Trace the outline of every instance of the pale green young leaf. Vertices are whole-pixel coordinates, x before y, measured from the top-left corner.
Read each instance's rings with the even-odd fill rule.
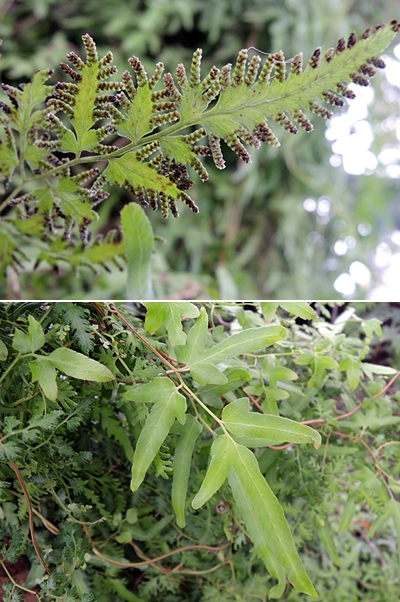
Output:
[[[109,131],[105,131],[100,135],[101,129],[92,128],[100,117],[96,115],[96,110],[101,103],[102,89],[99,83],[109,76],[104,76],[93,41],[87,33],[82,37],[87,53],[87,61],[79,66],[75,61],[74,66],[79,72],[79,80],[75,78],[75,87],[64,89],[56,86],[54,90],[54,98],[50,100],[49,106],[55,112],[62,110],[66,112],[73,126],[73,131],[62,126],[58,126],[58,133],[64,151],[70,152],[78,156],[84,151],[91,151],[97,149],[102,138],[109,134]],[[122,85],[115,84],[114,90],[122,89]],[[112,73],[110,67],[108,75]]]
[[[209,103],[203,96],[203,88],[199,85],[192,85],[182,85],[181,88],[183,90],[184,94],[180,104],[179,111],[181,116],[181,120],[190,121],[196,123],[201,123],[202,116]]]
[[[299,378],[297,373],[292,370],[283,366],[265,366],[264,370],[269,380],[270,384],[275,384],[279,380],[295,380]]]
[[[339,365],[339,370],[346,371],[347,380],[349,384],[351,390],[355,390],[360,382],[361,368],[361,364],[360,359],[350,356],[341,361]]]
[[[272,345],[278,341],[285,339],[287,335],[286,329],[281,326],[266,326],[264,327],[252,328],[244,330],[231,336],[215,345],[198,356],[191,362],[190,367],[203,362],[214,364],[241,354],[248,353],[259,350]]]
[[[28,329],[28,333],[26,334],[18,329],[15,330],[13,342],[13,348],[22,353],[33,353],[45,345],[45,339],[42,326],[31,314],[28,317],[29,324]]]
[[[177,524],[180,528],[184,528],[186,524],[185,513],[185,507],[192,456],[196,441],[202,430],[202,426],[198,420],[189,414],[185,424],[177,429],[179,435],[179,439],[174,452],[172,488],[171,493],[171,502],[175,515]]]
[[[32,375],[32,382],[38,381],[40,387],[45,395],[49,400],[54,402],[57,400],[58,388],[56,381],[56,369],[47,361],[47,358],[37,358],[37,360],[29,363],[29,365]]]
[[[233,464],[228,476],[228,481],[240,513],[245,523],[246,528],[258,554],[266,562],[271,559],[271,549],[277,560],[285,570],[289,580],[298,590],[314,597],[318,596],[309,578],[299,557],[287,522],[279,502],[261,473],[256,459],[253,453],[244,446],[236,444],[233,454]]]
[[[175,351],[177,360],[182,363],[189,364],[202,354],[206,345],[208,328],[208,316],[204,306],[200,310],[200,314],[191,328],[188,332],[185,345],[179,345],[175,347]]]
[[[154,243],[154,237],[152,228],[148,218],[141,207],[135,203],[130,203],[123,208],[121,212],[121,222],[124,238],[128,265],[127,294],[128,298],[135,299],[152,299],[154,295],[153,293],[151,277],[151,260]]]
[[[278,306],[278,303],[272,302],[261,302],[261,309],[263,314],[266,321],[269,322],[273,320],[276,314],[276,310]]]
[[[73,266],[86,265],[89,263],[104,265],[107,261],[112,261],[116,258],[120,257],[124,257],[126,252],[124,240],[120,241],[119,240],[110,243],[106,243],[99,245],[87,246],[79,252],[73,254],[69,258]]]
[[[322,369],[326,370],[328,369],[332,370],[340,368],[339,367],[339,363],[334,358],[327,356],[315,356],[314,361],[317,362],[318,366]]]
[[[18,111],[13,111],[10,122],[13,128],[17,129],[21,133],[25,132],[42,120],[42,112],[35,110],[37,106],[43,103],[47,97],[51,95],[53,87],[44,84],[51,77],[52,69],[41,70],[36,72],[29,83],[24,84],[23,89],[16,89],[16,99],[18,102]]]
[[[382,337],[383,336],[382,329],[382,322],[379,320],[375,318],[366,321],[362,321],[361,323],[361,327],[365,333],[368,338],[372,338],[373,334],[375,333],[378,337]]]
[[[150,124],[150,120],[153,114],[152,91],[148,85],[144,85],[137,88],[134,100],[126,112],[125,119],[118,124],[118,132],[135,143],[140,143],[141,139],[144,135],[149,133],[153,130],[155,126]]]
[[[155,403],[166,397],[168,398],[174,395],[176,391],[176,388],[173,382],[167,377],[155,377],[150,383],[146,383],[141,385],[129,388],[123,395],[125,400],[143,403]]]
[[[210,109],[204,112],[202,121],[194,121],[202,124],[208,134],[224,137],[237,131],[239,127],[244,127],[249,132],[253,132],[259,124],[270,118],[282,123],[281,113],[295,116],[298,109],[309,110],[316,98],[325,100],[324,93],[331,88],[335,89],[338,82],[349,81],[351,74],[355,72],[372,57],[380,54],[389,44],[395,35],[392,25],[389,24],[372,33],[367,39],[360,39],[357,43],[331,55],[328,61],[324,57],[314,69],[309,65],[300,73],[292,73],[282,81],[278,76],[268,81],[257,80],[253,85],[235,82],[220,92],[218,102]],[[291,132],[297,131],[290,127]],[[242,51],[246,56],[248,52]]]
[[[93,221],[97,219],[98,215],[92,208],[89,200],[82,197],[82,189],[75,181],[68,177],[61,177],[53,183],[51,189],[47,186],[43,188],[38,188],[33,192],[39,201],[40,212],[45,214],[47,211],[51,211],[54,204],[57,205],[65,216],[74,220],[80,225],[86,220]]]
[[[200,387],[199,394],[203,402],[210,406],[218,409],[222,408],[222,404],[221,397],[227,393],[236,390],[243,384],[251,380],[251,376],[249,372],[241,368],[230,367],[225,370],[224,374],[228,380],[225,384],[221,385],[211,384]]]
[[[186,335],[183,330],[182,323],[182,317],[198,318],[199,314],[199,309],[193,304],[189,302],[150,302],[145,304],[147,310],[144,327],[150,333],[156,332],[164,323],[167,330],[171,345],[184,345],[186,341]]]
[[[250,402],[248,398],[244,397],[230,403],[224,407],[222,414],[222,419],[227,429],[239,442],[252,447],[257,447],[280,444],[287,442],[296,443],[312,443],[317,450],[321,446],[321,435],[315,430],[306,425],[300,424],[292,420],[278,416],[258,413],[249,411]]]
[[[227,377],[216,366],[211,363],[207,362],[202,362],[192,367],[190,372],[193,379],[201,385],[211,384],[222,385],[228,382]]]
[[[210,459],[206,474],[199,491],[192,501],[192,508],[197,509],[206,503],[223,484],[227,477],[232,465],[234,457],[235,445],[231,438],[226,435],[220,435],[214,441],[211,447],[210,454]]]
[[[397,370],[388,366],[378,365],[372,364],[365,362],[361,363],[361,367],[363,371],[368,377],[372,379],[374,374],[383,375],[393,375],[397,373]]]
[[[300,352],[299,355],[295,356],[293,360],[295,364],[300,365],[307,365],[311,364],[315,356],[316,355],[307,349]]]
[[[333,370],[339,368],[339,363],[333,358],[327,356],[323,356],[315,355],[313,359],[313,377],[309,380],[308,385],[309,388],[316,386],[316,387],[320,388],[322,385],[326,375],[326,370]]]
[[[119,158],[110,158],[108,167],[104,171],[110,181],[122,186],[127,182],[132,188],[143,188],[147,190],[152,190],[170,196],[177,199],[182,197],[182,193],[173,182],[150,167],[149,165],[138,160],[135,152],[130,152]]]
[[[318,317],[314,309],[306,302],[279,302],[279,306],[290,314],[305,320],[310,320],[314,319]]]
[[[157,399],[156,400],[148,416],[139,436],[133,457],[131,487],[132,491],[136,491],[143,481],[146,473],[149,467],[167,436],[176,418],[183,425],[186,419],[186,401],[184,397],[169,379],[165,378],[159,378],[154,386],[153,399]],[[146,388],[145,394],[151,395],[151,389],[154,382],[141,386]]]
[[[69,376],[79,379],[100,382],[108,382],[115,378],[110,370],[99,362],[68,348],[57,348],[47,356],[46,360],[53,366]]]

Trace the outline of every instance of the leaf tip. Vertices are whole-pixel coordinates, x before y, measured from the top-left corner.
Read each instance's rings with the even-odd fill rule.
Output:
[[[313,444],[315,449],[319,449],[320,448],[322,443],[322,439],[320,433],[317,431],[313,429],[314,431],[314,437]]]

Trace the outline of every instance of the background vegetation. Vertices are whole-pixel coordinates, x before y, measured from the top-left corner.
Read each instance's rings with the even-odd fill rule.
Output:
[[[351,264],[358,260],[368,267],[373,277],[358,286],[353,296],[364,298],[379,284],[380,276],[374,261],[377,244],[389,255],[397,248],[390,236],[398,226],[398,181],[384,177],[383,165],[368,175],[352,176],[330,164],[331,145],[325,138],[326,125],[322,119],[314,118],[315,132],[309,137],[304,131],[293,137],[283,130],[279,132],[282,144],[279,149],[264,147],[252,153],[254,163],[245,165],[227,148],[227,169],[221,173],[209,162],[210,180],[207,184],[195,183],[194,198],[202,209],[197,217],[184,208],[179,219],[163,220],[159,214],[150,215],[155,234],[162,238],[153,262],[157,298],[274,298],[291,299],[314,298],[341,298],[333,285],[339,275],[348,271]],[[307,58],[317,46],[329,47],[354,30],[360,33],[368,26],[396,18],[398,9],[396,0],[340,0],[336,2],[303,0],[284,0],[278,5],[271,0],[204,0],[146,0],[85,1],[29,0],[23,3],[7,0],[0,7],[0,36],[4,39],[2,63],[3,80],[14,85],[29,78],[36,69],[56,67],[69,51],[82,52],[81,34],[88,32],[96,40],[100,56],[112,48],[120,73],[125,69],[126,59],[135,53],[151,73],[155,62],[162,59],[168,70],[174,70],[178,62],[189,64],[193,49],[203,47],[204,68],[234,60],[239,48],[253,46],[265,51],[284,50],[287,58],[302,50]],[[78,275],[65,267],[52,277],[51,268],[42,267],[32,274],[33,258],[28,270],[21,269],[19,276],[11,269],[0,286],[3,298],[92,298],[124,298],[126,274],[115,269],[95,275],[90,271],[80,270]],[[396,137],[398,89],[387,83],[380,72],[373,81],[375,97],[368,116],[375,138],[372,148],[377,154],[387,144],[398,145]],[[117,224],[122,207],[131,200],[130,193],[114,188],[109,199],[102,204],[100,221],[93,225],[93,232],[106,232]],[[303,204],[307,197],[315,202],[315,211],[305,211]],[[345,254],[337,254],[333,248],[337,240],[345,244]]]
[[[281,592],[252,546],[247,515],[239,511],[235,492],[225,482],[206,504],[195,511],[190,504],[203,481],[214,436],[218,434],[216,418],[245,394],[252,405],[253,415],[273,414],[307,424],[322,435],[322,445],[318,450],[309,444],[259,445],[254,451],[261,472],[282,505],[302,561],[323,602],[397,602],[399,589],[400,509],[400,420],[398,304],[315,304],[314,310],[305,304],[175,303],[117,306],[101,303],[0,303],[1,427],[0,456],[0,577],[6,602],[109,602],[209,602],[266,602],[269,596],[292,602],[309,599],[284,581]],[[182,391],[187,399],[187,422],[205,427],[193,438],[193,458],[187,446],[179,462],[175,462],[184,432],[176,420],[145,476],[131,466],[152,408],[166,404],[167,398],[153,399],[146,393],[161,381],[171,386],[179,371]],[[287,337],[256,352],[241,352],[217,365],[227,378],[223,385],[200,384],[217,373],[214,365],[204,374],[188,371],[175,355],[189,362],[194,336],[189,330],[207,315],[207,349],[231,342],[238,333],[247,342],[268,323],[277,333],[287,329]],[[182,483],[181,465],[189,467],[187,498],[176,504],[176,478]],[[78,363],[65,361],[72,354],[80,354]],[[132,475],[137,481],[133,492],[130,486]]]

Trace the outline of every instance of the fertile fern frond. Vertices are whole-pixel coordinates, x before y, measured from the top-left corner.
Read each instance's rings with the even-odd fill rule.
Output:
[[[79,157],[83,150],[100,154],[110,152],[116,148],[103,145],[101,141],[116,130],[115,118],[119,119],[119,113],[114,105],[115,99],[114,95],[103,92],[117,92],[125,87],[122,83],[105,81],[118,70],[112,65],[113,57],[111,51],[99,60],[94,42],[88,34],[82,37],[86,50],[87,58],[85,63],[72,51],[67,56],[74,68],[65,63],[60,64],[63,71],[73,79],[73,83],[58,82],[54,87],[53,96],[47,103],[51,110],[46,116],[51,130],[57,133],[58,137],[57,141],[53,141],[52,149],[70,152]],[[58,112],[65,113],[72,123],[73,130],[67,128],[54,114]],[[105,119],[109,122],[101,127],[93,128],[98,121]]]
[[[352,82],[365,87],[377,69],[386,66],[378,56],[399,30],[399,23],[393,21],[389,24],[367,29],[358,41],[355,33],[350,34],[347,43],[342,37],[335,46],[322,54],[320,47],[315,50],[304,69],[301,52],[286,62],[282,51],[269,55],[262,66],[258,55],[249,60],[247,48],[239,52],[235,65],[227,64],[221,70],[213,67],[203,79],[201,73],[201,49],[194,52],[189,76],[181,63],[177,68],[175,78],[170,73],[164,74],[164,89],[154,91],[154,82],[160,79],[163,67],[159,62],[155,74],[149,80],[138,58],[132,57],[129,61],[136,75],[137,88],[128,72],[124,72],[125,91],[117,95],[125,118],[117,125],[119,133],[131,140],[130,149],[146,143],[139,151],[127,152],[120,158],[110,158],[106,174],[110,180],[133,191],[143,206],[150,204],[155,210],[159,198],[164,216],[168,215],[168,206],[176,216],[176,200],[183,200],[196,213],[198,209],[185,191],[192,185],[186,167],[194,169],[203,181],[208,179],[208,174],[199,157],[210,155],[219,170],[225,167],[221,144],[221,139],[245,162],[251,162],[251,157],[245,145],[258,148],[263,141],[279,147],[279,140],[270,128],[269,120],[273,120],[292,134],[296,134],[299,126],[309,133],[314,127],[305,112],[312,112],[329,119],[334,113],[321,102],[343,107],[344,98],[354,98],[355,94],[347,85]],[[173,123],[154,134],[153,130],[167,123]],[[208,138],[208,145],[196,145],[203,138]],[[195,128],[191,134],[178,133],[189,128]]]
[[[141,205],[155,210],[160,206],[164,218],[170,213],[178,217],[178,203],[183,201],[195,214],[199,210],[189,193],[196,177],[205,182],[209,177],[204,161],[211,156],[217,168],[224,169],[223,143],[227,145],[245,162],[251,162],[249,147],[259,148],[263,141],[278,147],[279,126],[293,134],[300,128],[310,133],[313,128],[310,118],[311,112],[328,119],[333,113],[326,105],[341,106],[355,95],[348,83],[365,86],[384,62],[379,56],[400,29],[397,20],[388,24],[366,29],[358,41],[354,32],[325,52],[318,47],[307,62],[300,53],[286,61],[282,51],[269,54],[264,61],[257,54],[250,58],[248,48],[239,52],[235,63],[218,68],[214,66],[204,75],[201,68],[202,50],[196,49],[188,73],[183,63],[177,66],[175,74],[165,73],[163,64],[159,62],[149,77],[139,58],[133,55],[128,61],[130,68],[122,74],[120,81],[109,81],[116,71],[111,51],[99,59],[93,39],[87,34],[82,37],[86,50],[86,61],[71,51],[67,56],[71,64],[61,63],[61,67],[72,82],[58,82],[52,87],[46,84],[53,70],[39,71],[21,90],[4,84],[5,101],[0,101],[0,176],[5,190],[12,179],[17,181],[0,208],[11,212],[0,224],[0,264],[3,269],[12,263],[17,270],[27,259],[19,242],[23,238],[42,238],[37,263],[44,261],[55,267],[66,258],[72,265],[107,266],[111,262],[121,267],[126,255],[126,245],[118,230],[91,241],[88,229],[90,223],[98,218],[95,207],[108,197],[107,185],[118,184],[134,194]],[[78,246],[74,231],[77,226],[82,245]],[[276,133],[270,128],[274,120],[278,125]]]

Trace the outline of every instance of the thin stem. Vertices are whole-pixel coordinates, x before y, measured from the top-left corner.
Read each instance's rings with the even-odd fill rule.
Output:
[[[376,394],[373,397],[374,400],[388,390],[390,387],[400,375],[400,371],[398,371],[393,377],[387,384],[387,385]]]
[[[7,369],[0,378],[0,383],[5,380],[5,379],[8,374],[20,360],[23,356],[21,353],[16,356],[16,357]]]
[[[0,564],[10,580],[13,584],[16,587],[24,591],[32,594],[36,596],[37,600],[39,600],[39,594],[36,592],[27,588],[22,585],[19,584],[15,581],[5,565],[5,564],[0,558]]]
[[[99,557],[113,565],[125,568],[133,567],[132,568],[144,566],[151,564],[163,573],[166,569],[159,568],[156,563],[175,554],[190,550],[203,549],[214,553],[215,554],[221,550],[232,545],[230,541],[220,546],[190,545],[180,548],[178,548],[160,556],[152,559],[147,557],[135,543],[131,544],[138,556],[145,559],[141,562],[131,563],[123,563],[108,557],[103,554],[93,545],[91,550]],[[173,569],[168,569],[168,573],[173,572],[186,573],[188,570],[176,570],[183,565],[179,565]],[[218,566],[201,572],[198,574],[210,572],[221,566],[221,562]],[[197,574],[197,572],[188,571],[192,574]]]

